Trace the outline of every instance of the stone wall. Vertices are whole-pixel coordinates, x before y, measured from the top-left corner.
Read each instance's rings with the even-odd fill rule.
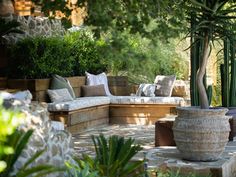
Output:
[[[14,14],[9,14],[9,15],[2,17],[4,18],[8,21],[15,20],[19,22],[20,22],[21,26],[18,28],[24,31],[24,34],[15,34],[13,33],[5,37],[8,41],[10,43],[14,43],[20,39],[22,39],[26,37],[41,36],[47,36],[58,35],[60,36],[64,34],[65,32],[65,30],[61,23],[61,20],[57,19],[52,19],[54,20],[48,19],[47,17],[43,17],[23,16],[18,16]]]
[[[74,162],[72,157],[74,156],[74,150],[73,146],[72,137],[70,133],[66,131],[54,129],[48,115],[47,108],[47,103],[42,103],[34,102],[29,105],[23,103],[15,100],[13,103],[10,99],[10,103],[5,101],[5,106],[10,107],[14,104],[14,108],[22,110],[26,116],[26,120],[25,124],[20,127],[22,130],[26,131],[30,129],[34,129],[33,135],[31,136],[26,148],[25,148],[23,152],[20,156],[15,164],[13,173],[17,171],[25,164],[28,159],[32,157],[35,153],[41,150],[45,150],[43,154],[32,163],[31,166],[46,164],[53,165],[57,167],[63,167],[65,161]],[[52,173],[46,177],[54,177],[65,176],[64,172]]]

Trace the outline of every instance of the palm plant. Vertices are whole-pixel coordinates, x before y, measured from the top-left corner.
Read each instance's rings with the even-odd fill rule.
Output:
[[[135,145],[134,143],[134,139],[130,138],[128,139],[124,139],[124,137],[120,137],[115,135],[112,136],[107,139],[102,134],[97,137],[93,136],[92,137],[94,143],[96,154],[95,160],[87,155],[83,154],[83,161],[79,160],[77,160],[77,162],[82,169],[85,169],[85,164],[89,164],[90,169],[93,169],[93,171],[97,172],[98,176],[103,177],[124,177],[131,176],[133,177],[138,176],[142,176],[142,173],[137,174],[134,172],[137,172],[142,167],[143,163],[143,161],[131,161],[131,160],[136,153],[142,149],[140,145]]]
[[[234,40],[236,32],[236,25],[235,21],[236,17],[235,15],[236,9],[235,0],[189,0],[190,4],[187,6],[187,10],[190,17],[194,17],[195,23],[195,27],[190,29],[190,33],[195,34],[195,37],[202,41],[203,48],[200,54],[200,61],[201,61],[196,77],[196,83],[199,93],[200,103],[201,109],[209,109],[209,104],[208,97],[206,91],[203,80],[205,73],[208,60],[209,56],[211,52],[211,48],[215,41],[227,38]],[[194,43],[191,44],[194,45]]]

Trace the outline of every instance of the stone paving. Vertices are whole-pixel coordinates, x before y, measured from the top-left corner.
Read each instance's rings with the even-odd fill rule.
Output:
[[[228,143],[225,150],[219,160],[214,162],[191,162],[182,160],[176,147],[160,147],[158,148],[154,147],[155,130],[155,126],[153,125],[144,126],[140,125],[108,125],[110,126],[99,127],[90,130],[83,133],[79,134],[73,136],[74,144],[77,156],[79,156],[83,153],[93,156],[95,155],[91,135],[98,135],[102,133],[107,137],[113,135],[118,135],[123,136],[129,138],[129,137],[133,138],[143,147],[143,151],[142,151],[135,156],[134,160],[140,160],[144,158],[144,152],[148,153],[147,154],[148,164],[149,169],[165,168],[166,169],[177,170],[181,168],[181,173],[195,173],[203,175],[203,176],[210,173],[213,174],[212,177],[236,177],[236,139]]]
[[[74,142],[74,147],[76,151],[76,155],[79,156],[83,153],[85,153],[89,155],[94,156],[94,150],[93,143],[91,137],[93,135],[98,135],[102,133],[106,137],[113,135],[117,135],[122,136],[129,138],[134,138],[136,143],[140,144],[143,148],[144,149],[140,153],[135,156],[135,159],[143,159],[144,155],[143,152],[145,152],[149,149],[154,148],[154,144],[155,144],[154,140],[155,136],[155,126],[153,125],[146,125],[148,126],[140,125],[111,125],[103,127],[98,127],[90,130],[83,133],[79,134],[73,136]]]

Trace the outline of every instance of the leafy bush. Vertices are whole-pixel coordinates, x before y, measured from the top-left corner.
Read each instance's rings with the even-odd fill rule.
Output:
[[[93,37],[92,33],[88,30],[82,30],[78,32],[68,33],[65,37],[65,42],[69,45],[71,53],[75,60],[75,64],[73,69],[75,75],[84,75],[86,70],[87,71],[96,74],[106,71],[106,65],[104,60],[99,52],[100,44],[100,40],[95,40]]]
[[[92,36],[85,32],[81,31],[81,32],[70,33],[63,37],[40,37],[28,38],[18,42],[11,48],[10,52],[11,56],[9,62],[9,67],[8,76],[11,78],[25,78],[29,79],[34,78],[47,78],[51,76],[51,74],[57,74],[65,77],[69,76],[80,75],[84,75],[84,72],[87,71],[95,74],[106,70],[105,64],[101,62],[99,54],[97,51],[98,46],[96,41],[94,40]]]
[[[103,52],[100,52],[105,56],[102,58],[107,58],[108,64],[108,71],[113,75],[128,75],[130,82],[138,83],[153,82],[157,74],[168,75],[175,74],[178,79],[187,79],[188,75],[188,66],[187,59],[183,57],[178,53],[176,47],[178,43],[174,40],[170,40],[168,44],[166,41],[161,41],[157,39],[154,43],[150,40],[141,36],[140,34],[130,34],[128,30],[122,33],[112,31],[102,37],[108,42],[103,48]]]
[[[63,39],[52,37],[47,38],[45,37],[37,37],[33,38],[28,38],[18,42],[11,49],[11,56],[9,64],[9,70],[8,74],[10,78],[46,78],[50,76],[50,74],[56,74],[64,76],[69,76],[73,74],[74,58],[70,54],[69,46],[65,43]]]

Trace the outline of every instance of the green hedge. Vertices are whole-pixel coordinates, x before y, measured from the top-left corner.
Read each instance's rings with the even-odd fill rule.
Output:
[[[47,78],[51,76],[51,74],[57,74],[65,77],[69,76],[80,75],[84,75],[84,72],[87,71],[95,74],[106,70],[106,65],[100,60],[100,56],[97,51],[98,45],[91,35],[83,31],[79,32],[71,33],[63,37],[41,37],[27,38],[20,41],[10,48],[10,57],[8,71],[8,78],[25,78],[29,79],[34,78]]]
[[[158,74],[167,75],[175,74],[178,79],[186,79],[188,76],[188,64],[186,61],[186,57],[182,57],[181,52],[176,50],[177,42],[171,41],[168,43],[158,40],[154,43],[138,34],[130,34],[128,30],[122,33],[114,31],[105,34],[99,39],[95,39],[90,31],[87,30],[83,30],[78,32],[69,33],[62,37],[42,37],[28,38],[20,41],[11,48],[10,52],[11,56],[9,61],[8,78],[49,78],[53,74],[57,74],[65,77],[79,75],[84,75],[85,71],[96,74],[106,71],[112,75],[124,75],[128,76],[130,81],[136,83],[152,83]]]

